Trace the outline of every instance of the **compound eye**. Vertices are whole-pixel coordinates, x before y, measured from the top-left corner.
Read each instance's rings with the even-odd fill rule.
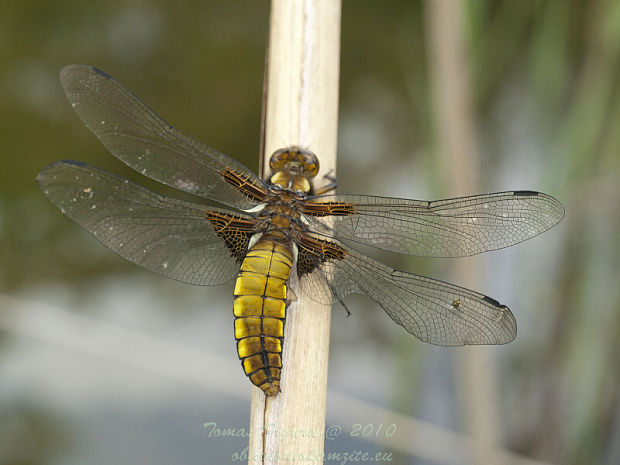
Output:
[[[317,157],[313,153],[309,152],[303,152],[303,174],[309,178],[313,178],[318,174],[319,168],[319,162]]]

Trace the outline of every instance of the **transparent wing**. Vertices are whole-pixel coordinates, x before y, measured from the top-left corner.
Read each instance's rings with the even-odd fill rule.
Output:
[[[147,269],[186,283],[198,285],[213,285],[227,282],[238,273],[239,263],[234,251],[246,250],[251,232],[239,225],[251,224],[250,219],[241,215],[232,215],[224,210],[211,209],[201,205],[170,198],[154,193],[127,180],[91,166],[71,161],[62,161],[54,163],[41,172],[37,178],[41,190],[61,211],[93,235],[104,245],[125,258]],[[216,223],[207,219],[226,217],[237,222],[236,233],[227,235]],[[229,246],[223,238],[229,238]]]
[[[311,224],[310,230],[323,236],[418,256],[441,257],[458,257],[469,256],[514,245],[538,235],[558,223],[564,215],[564,209],[561,203],[549,195],[531,191],[512,191],[433,201],[426,201],[359,195],[326,195],[311,198],[307,203],[304,212]],[[333,222],[333,229],[324,221]]]
[[[340,255],[342,259],[328,259],[315,248],[299,243],[299,260],[306,263],[314,261],[316,268],[310,273],[300,275],[300,286],[304,293],[314,300],[324,303],[331,303],[334,299],[341,301],[352,292],[362,294],[377,302],[394,321],[420,340],[442,346],[457,346],[475,344],[502,344],[512,341],[516,336],[516,320],[508,307],[485,295],[455,285],[392,269],[341,244],[334,245],[340,251],[332,255]]]
[[[255,206],[257,201],[252,195],[264,192],[265,186],[261,180],[243,165],[222,153],[182,133],[168,124],[120,83],[99,69],[84,65],[68,65],[60,71],[60,79],[63,90],[77,114],[110,152],[135,170],[155,180],[190,193],[208,198],[239,209],[247,209]]]

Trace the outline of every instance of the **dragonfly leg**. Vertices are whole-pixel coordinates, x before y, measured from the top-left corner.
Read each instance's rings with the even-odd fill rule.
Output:
[[[322,177],[325,179],[330,182],[321,187],[316,189],[314,193],[316,195],[321,195],[327,193],[336,189],[337,185],[337,181],[335,177],[330,175],[330,173],[334,170],[331,170]]]
[[[351,313],[346,305],[342,299],[343,298],[338,297],[338,295],[332,285],[328,283],[329,288],[332,294],[338,301],[342,307],[343,307],[347,314],[347,318],[351,316]]]

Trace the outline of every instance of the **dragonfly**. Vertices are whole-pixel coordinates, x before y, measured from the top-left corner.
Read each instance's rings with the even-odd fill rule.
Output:
[[[55,161],[36,177],[41,190],[53,204],[105,246],[131,262],[162,275],[192,285],[219,285],[235,279],[233,307],[237,353],[245,375],[269,397],[280,393],[284,327],[289,306],[299,291],[321,304],[341,303],[350,293],[362,294],[376,302],[394,322],[422,341],[441,346],[508,343],[516,337],[517,323],[510,309],[489,296],[445,282],[394,269],[356,250],[355,246],[368,246],[404,254],[432,257],[463,257],[508,247],[531,238],[556,225],[564,216],[563,204],[545,193],[519,190],[431,201],[334,193],[335,181],[320,189],[313,186],[319,170],[319,158],[309,150],[295,145],[276,150],[270,158],[270,174],[264,181],[239,162],[172,127],[119,82],[103,71],[87,65],[68,65],[60,71],[60,83],[76,114],[113,155],[141,174],[163,184],[223,205],[217,209],[199,201],[188,201],[156,193],[126,179],[78,161]]]

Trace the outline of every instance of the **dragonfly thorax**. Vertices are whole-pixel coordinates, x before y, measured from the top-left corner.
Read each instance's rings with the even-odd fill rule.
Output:
[[[279,171],[271,176],[270,181],[273,186],[276,186],[288,191],[296,192],[309,193],[312,188],[310,182],[306,176],[298,174],[294,174],[289,171]]]

